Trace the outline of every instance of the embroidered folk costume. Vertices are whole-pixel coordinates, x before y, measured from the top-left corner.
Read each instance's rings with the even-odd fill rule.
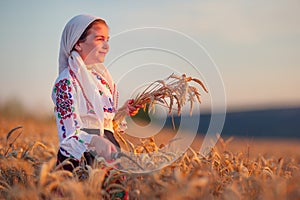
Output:
[[[52,99],[55,105],[54,111],[56,118],[60,147],[60,153],[65,157],[69,157],[79,160],[84,153],[94,149],[88,147],[94,134],[90,134],[88,130],[99,129],[99,136],[106,136],[105,132],[113,133],[113,129],[112,120],[116,112],[118,97],[118,92],[110,74],[106,68],[101,62],[86,66],[79,53],[72,49],[80,37],[89,24],[99,18],[94,16],[86,15],[78,15],[70,20],[65,27],[62,34],[59,56],[59,75],[55,82],[52,94]],[[115,140],[112,142],[119,146]]]

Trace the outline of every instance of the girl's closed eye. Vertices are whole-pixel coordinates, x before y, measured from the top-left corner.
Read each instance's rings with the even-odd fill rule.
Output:
[[[97,37],[96,40],[104,41],[105,40],[104,37]]]
[[[107,41],[109,41],[109,38],[106,39],[106,41],[104,36],[100,36],[96,37],[96,40],[109,42]]]

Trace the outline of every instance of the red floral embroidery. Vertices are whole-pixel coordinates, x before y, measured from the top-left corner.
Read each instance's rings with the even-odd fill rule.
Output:
[[[92,74],[95,75],[98,80],[100,80],[101,84],[103,84],[110,92],[111,93],[112,93],[111,89],[109,85],[100,75],[93,71],[92,70]]]
[[[73,104],[73,97],[71,93],[72,90],[70,82],[68,79],[65,79],[61,80],[57,83],[55,85],[54,91],[56,95],[56,109],[58,116],[59,119],[65,119],[71,116],[74,109]]]

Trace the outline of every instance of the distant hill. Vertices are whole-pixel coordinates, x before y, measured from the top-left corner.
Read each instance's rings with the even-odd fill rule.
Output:
[[[300,138],[300,108],[290,108],[274,109],[260,110],[237,112],[227,112],[225,122],[222,133],[222,136],[233,136],[256,137],[273,137],[281,138],[285,137],[294,138]],[[208,128],[211,116],[210,114],[200,114],[200,122],[198,132],[200,134],[206,133]],[[171,119],[168,119],[166,123],[167,128],[172,126]],[[180,123],[180,119],[177,117],[175,117],[176,124]]]

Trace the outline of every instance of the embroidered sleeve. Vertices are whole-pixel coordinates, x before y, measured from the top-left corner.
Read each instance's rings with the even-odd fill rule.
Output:
[[[87,147],[91,140],[92,136],[83,131],[80,130],[82,125],[78,111],[77,106],[77,102],[75,96],[76,92],[74,86],[68,78],[64,78],[56,82],[55,86],[54,86],[52,98],[55,105],[55,110],[54,110],[56,118],[56,122],[58,130],[58,134],[60,142],[60,150],[63,155],[70,157],[75,158],[79,160],[84,152],[86,151]]]

